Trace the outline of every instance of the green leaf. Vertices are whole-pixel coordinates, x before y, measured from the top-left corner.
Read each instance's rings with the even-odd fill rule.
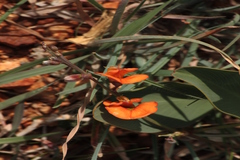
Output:
[[[224,113],[229,114],[233,116],[240,117],[239,99],[240,95],[240,77],[238,72],[232,71],[228,71],[215,69],[196,67],[185,67],[187,68],[183,68],[176,70],[173,76],[189,83],[193,85],[201,91],[217,109]]]
[[[148,117],[159,123],[160,126],[165,126],[169,128],[181,128],[186,127],[191,125],[201,118],[205,114],[211,110],[212,110],[212,106],[207,99],[203,98],[193,98],[196,97],[203,97],[205,96],[194,87],[189,85],[177,83],[163,83],[163,88],[153,86],[140,90],[132,92],[128,92],[123,95],[129,98],[136,98],[143,97],[143,101],[156,101],[158,104],[158,111]],[[108,113],[104,106],[100,105],[99,107],[95,107],[93,113],[96,120],[129,130],[137,132],[154,133],[159,132],[163,129],[150,122],[143,119],[131,120],[122,120],[115,117]],[[189,95],[193,95],[193,97],[187,96]]]

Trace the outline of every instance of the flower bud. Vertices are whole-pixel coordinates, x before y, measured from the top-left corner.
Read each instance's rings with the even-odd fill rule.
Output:
[[[50,48],[54,51],[58,51],[58,48],[55,46],[51,46]]]
[[[76,74],[65,76],[64,79],[66,82],[72,82],[82,80],[86,80],[87,79],[88,80],[92,78],[92,75],[89,73],[85,74]]]
[[[42,64],[45,65],[59,65],[60,63],[60,62],[52,60],[46,60],[48,61],[43,61]]]

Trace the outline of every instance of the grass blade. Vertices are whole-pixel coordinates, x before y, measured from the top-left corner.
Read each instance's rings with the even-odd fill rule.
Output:
[[[19,7],[28,1],[29,0],[22,0],[15,5],[15,6],[8,10],[5,14],[0,17],[0,23],[4,21],[7,17]]]
[[[161,6],[149,12],[144,16],[140,18],[139,19],[134,21],[130,24],[126,26],[114,35],[113,37],[117,37],[121,36],[132,35],[138,32],[144,28],[149,25],[149,21],[157,14],[161,11],[171,3],[175,0],[169,0]],[[101,46],[99,50],[102,50],[107,48],[113,45],[114,44],[110,44],[106,43]]]
[[[41,134],[36,135],[24,136],[16,137],[4,138],[0,138],[0,144],[7,144],[18,143],[25,142],[29,140],[31,140],[35,138],[39,138],[55,135],[63,133],[61,132],[55,132],[51,133]]]
[[[110,30],[111,34],[114,34],[116,32],[121,18],[127,4],[128,4],[128,0],[122,0],[119,5],[113,18]]]
[[[39,68],[29,70],[20,72],[12,75],[2,77],[0,80],[0,85],[12,82],[18,80],[33,76],[38,75],[45,74],[57,71],[62,69],[66,67],[66,65],[60,64],[62,65],[52,66],[46,66]],[[90,56],[92,55],[90,54],[91,55],[87,55],[71,60],[72,63],[76,63],[89,57]]]
[[[92,160],[97,160],[98,154],[102,145],[103,142],[108,134],[110,126],[108,126],[105,130],[99,141],[99,142],[95,150],[91,159]]]

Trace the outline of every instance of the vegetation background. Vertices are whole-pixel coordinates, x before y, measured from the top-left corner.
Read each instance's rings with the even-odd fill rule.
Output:
[[[239,19],[240,0],[234,0],[123,0],[19,0],[0,0],[0,137],[0,160],[15,159],[19,160],[30,159],[57,159],[104,159],[143,160],[147,159],[182,160],[226,160],[240,159],[239,150],[240,146],[239,127],[240,110],[239,105],[240,90],[239,65]],[[149,75],[149,79],[140,83],[121,86],[117,91],[130,98],[142,98],[146,101],[156,101],[158,105],[158,111],[148,117],[134,120],[122,120],[114,117],[106,111],[102,103],[110,94],[100,86],[87,80],[64,82],[64,76],[78,73],[78,69],[63,64],[46,66],[41,64],[56,55],[56,47],[52,54],[41,46],[42,41],[48,46],[58,46],[58,51],[79,68],[90,73],[103,85],[112,89],[112,85],[107,79],[96,74],[96,72],[105,72],[109,66],[117,66],[121,68],[140,68],[136,73],[144,73]]]

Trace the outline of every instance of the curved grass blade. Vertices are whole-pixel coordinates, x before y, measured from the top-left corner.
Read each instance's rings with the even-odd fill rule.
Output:
[[[177,40],[182,41],[196,43],[205,46],[214,50],[217,52],[228,62],[240,72],[240,68],[226,53],[212,45],[209,44],[195,39],[183,37],[177,36],[156,36],[143,35],[141,36],[129,36],[117,37],[105,39],[97,41],[99,43],[113,42],[117,42],[127,40],[131,40],[148,39],[159,39],[160,41],[165,40]],[[172,46],[164,46],[159,48],[164,49],[172,48]]]

